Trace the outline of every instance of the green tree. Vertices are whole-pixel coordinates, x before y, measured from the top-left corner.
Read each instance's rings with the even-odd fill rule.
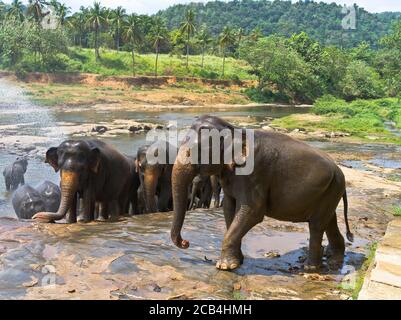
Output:
[[[225,71],[225,67],[226,51],[227,47],[233,45],[235,42],[235,36],[232,29],[228,26],[225,26],[223,30],[219,37],[219,45],[220,45],[223,57],[222,68],[222,75],[224,78]]]
[[[114,29],[116,44],[116,48],[118,52],[120,49],[120,37],[121,37],[120,33],[123,27],[122,27],[124,23],[127,16],[126,14],[126,10],[120,6],[119,5],[116,9],[111,11],[111,18],[110,20],[112,25]]]
[[[24,21],[25,18],[24,13],[24,7],[23,3],[19,0],[13,0],[13,1],[7,11],[7,15],[6,13],[7,18],[13,18],[21,22]]]
[[[141,21],[140,17],[135,14],[131,14],[127,19],[126,23],[123,30],[123,34],[124,38],[129,44],[131,48],[132,62],[132,73],[134,77],[135,75],[135,52],[136,47],[141,45],[143,41],[143,35],[142,30]]]
[[[196,29],[195,24],[195,15],[194,11],[190,9],[186,11],[184,20],[181,24],[180,29],[181,32],[186,35],[186,67],[188,71],[189,65],[189,60],[190,40],[191,36],[195,33]]]
[[[212,41],[212,39],[210,35],[206,26],[202,27],[202,28],[197,36],[197,40],[199,44],[201,47],[202,60],[201,61],[201,67],[204,68],[204,60],[205,52],[207,47]]]
[[[369,66],[363,61],[353,61],[348,65],[345,76],[342,80],[340,84],[342,88],[343,93],[346,99],[351,100],[359,98],[364,99],[369,99],[378,98],[383,96],[384,90],[384,86],[379,74],[375,70]]]
[[[166,40],[168,36],[168,32],[164,20],[159,17],[157,17],[153,20],[153,24],[152,27],[150,31],[150,37],[154,47],[156,55],[155,60],[155,77],[159,76],[158,75],[158,63],[160,47],[162,43],[162,42]]]
[[[102,27],[106,22],[105,11],[104,7],[101,6],[99,2],[94,2],[93,7],[90,8],[88,14],[87,19],[88,17],[88,22],[94,32],[95,36],[95,45],[94,43],[95,51],[95,56],[97,61],[100,60],[99,45],[99,34]]]
[[[58,22],[61,27],[63,27],[64,26],[66,21],[67,21],[67,17],[71,12],[71,8],[66,6],[65,4],[60,4],[55,8],[55,12],[58,18]]]
[[[285,39],[277,36],[270,36],[266,38],[261,38],[256,42],[249,39],[241,46],[240,53],[241,58],[247,61],[252,67],[252,73],[257,74],[260,83],[259,88],[260,90],[267,86],[271,90],[275,90],[289,97],[295,102],[311,102],[318,95],[316,91],[316,78],[309,66],[295,50],[287,46]]]

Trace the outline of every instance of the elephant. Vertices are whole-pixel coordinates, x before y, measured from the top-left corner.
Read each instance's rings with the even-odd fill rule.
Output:
[[[3,175],[5,179],[6,190],[8,191],[15,190],[17,189],[19,185],[24,185],[25,181],[24,176],[27,170],[28,164],[28,163],[27,159],[23,158],[17,158],[15,162],[11,165],[5,168],[3,172]]]
[[[189,210],[196,208],[210,208],[210,206],[213,194],[211,179],[212,178],[208,176],[204,176],[198,175],[193,179],[190,194],[190,199]]]
[[[174,206],[174,212],[170,238],[177,247],[184,249],[189,248],[189,241],[182,239],[181,232],[187,208],[187,194],[188,186],[196,175],[218,175],[224,192],[223,210],[227,229],[223,240],[220,259],[216,262],[216,267],[221,270],[234,270],[242,264],[244,259],[241,249],[242,239],[252,227],[262,222],[265,216],[288,222],[308,222],[310,235],[308,258],[304,266],[305,271],[313,272],[320,269],[322,258],[322,240],[325,232],[328,238],[330,258],[328,262],[330,268],[339,268],[343,263],[345,248],[345,242],[337,223],[336,209],[341,199],[343,199],[346,234],[349,241],[354,241],[348,222],[348,204],[344,174],[331,158],[323,152],[282,133],[254,129],[253,136],[245,129],[235,127],[224,120],[214,116],[205,115],[198,118],[190,128],[195,138],[188,136],[180,146],[172,174],[172,183]],[[207,147],[206,152],[212,157],[209,146],[210,142],[199,133],[204,129],[229,132],[234,138],[227,144],[220,144],[216,151],[220,154],[220,161],[207,164],[200,164],[188,161],[194,150]],[[222,156],[233,151],[232,145],[242,146],[241,155],[229,161]],[[238,174],[237,169],[246,166],[253,162],[253,170],[245,174]]]
[[[61,183],[61,203],[57,213],[45,212],[39,212],[32,218],[42,222],[51,222],[60,220],[66,217],[67,223],[74,223],[78,221],[87,222],[94,220],[96,203],[99,203],[103,209],[101,212],[104,219],[108,218],[113,221],[117,220],[120,214],[124,213],[129,196],[132,181],[130,173],[131,167],[129,159],[118,151],[112,146],[94,138],[93,140],[66,140],[57,147],[53,147],[48,150],[46,154],[46,163],[50,164],[56,172],[60,171]],[[77,218],[77,210],[78,202],[82,203],[81,214]],[[80,197],[83,201],[77,201]]]
[[[58,209],[60,205],[61,199],[61,192],[60,187],[53,183],[49,181],[45,181],[39,185],[35,188],[38,191],[45,203],[45,211],[48,212],[57,212]]]
[[[172,210],[171,174],[174,161],[175,161],[176,152],[176,148],[166,141],[160,144],[157,142],[151,145],[146,145],[139,148],[137,154],[137,171],[139,175],[145,200],[146,213],[163,212]],[[147,157],[147,153],[152,151],[155,156],[159,156],[159,151],[163,151],[160,149],[163,148],[167,159],[163,160],[169,160],[171,154],[172,161],[167,161],[155,163],[149,163]]]
[[[138,190],[140,186],[140,179],[139,174],[136,167],[136,157],[134,157],[128,156],[129,161],[130,165],[130,171],[131,181],[129,193],[128,203],[126,207],[125,213],[130,213],[130,206],[132,211],[131,211],[133,215],[136,215],[140,213],[138,203]]]
[[[212,193],[212,197],[214,201],[214,208],[220,208],[221,204],[220,199],[221,190],[221,186],[219,180],[219,178],[215,175],[211,175],[210,178]]]
[[[17,189],[13,195],[12,200],[12,204],[16,214],[19,219],[31,219],[36,213],[47,210],[46,204],[44,199],[39,191],[29,185],[23,185]]]

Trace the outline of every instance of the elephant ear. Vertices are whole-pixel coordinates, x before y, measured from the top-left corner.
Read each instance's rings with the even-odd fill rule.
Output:
[[[57,155],[58,148],[54,147],[53,147],[49,149],[48,150],[46,153],[46,158],[45,163],[49,163],[53,168],[57,173],[59,171],[58,160],[58,153]]]
[[[89,166],[92,171],[96,174],[100,171],[99,170],[101,159],[101,153],[99,149],[97,148],[92,148],[91,151],[89,162]]]

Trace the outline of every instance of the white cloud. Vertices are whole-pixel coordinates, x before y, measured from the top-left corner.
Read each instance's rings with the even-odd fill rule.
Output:
[[[122,6],[127,9],[128,12],[131,12],[151,14],[155,13],[159,10],[164,9],[174,4],[195,2],[193,0],[100,0],[103,6],[111,7],[114,8],[118,6]],[[371,12],[396,11],[401,11],[401,0],[322,0],[317,0],[319,1],[323,1],[328,3],[335,2],[339,4],[344,4],[351,5],[355,3],[360,7],[362,7]],[[91,6],[95,0],[58,0],[65,3],[74,10],[78,10],[80,6]],[[207,2],[207,0],[194,0],[197,2]],[[5,2],[11,2],[11,0],[2,0]],[[294,2],[299,0],[293,0]]]

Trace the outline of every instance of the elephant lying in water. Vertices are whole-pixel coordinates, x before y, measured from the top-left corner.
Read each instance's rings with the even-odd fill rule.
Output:
[[[344,202],[344,213],[348,240],[353,241],[353,236],[349,228],[347,216],[348,205],[344,175],[341,170],[328,155],[284,134],[259,130],[254,130],[254,171],[247,175],[237,175],[235,170],[238,165],[234,162],[225,164],[224,155],[231,146],[219,146],[220,162],[216,164],[193,164],[188,161],[194,151],[207,147],[206,154],[209,150],[209,140],[205,140],[200,133],[203,129],[216,129],[221,133],[223,129],[234,135],[234,131],[240,132],[242,147],[242,159],[249,161],[249,148],[252,147],[244,129],[236,128],[222,119],[211,116],[202,116],[190,127],[196,134],[195,140],[189,136],[184,141],[179,150],[172,174],[172,184],[174,204],[174,218],[171,231],[172,241],[180,248],[189,248],[189,242],[180,236],[187,209],[187,191],[189,185],[197,174],[204,176],[219,175],[224,194],[223,207],[227,230],[223,240],[221,256],[215,267],[224,270],[232,270],[238,268],[243,262],[244,258],[241,249],[242,239],[248,231],[263,220],[265,216],[284,221],[309,223],[310,234],[309,255],[305,267],[306,271],[316,270],[321,266],[322,254],[321,245],[324,232],[328,238],[331,257],[328,264],[334,268],[342,265],[345,249],[345,243],[337,224],[336,209],[342,197]],[[209,159],[213,158],[209,152]]]
[[[46,181],[41,184],[35,188],[28,185],[25,185],[17,189],[13,196],[12,201],[13,207],[15,212],[19,219],[30,219],[37,213],[42,211],[55,212],[58,210],[60,204],[61,196],[61,192],[59,187],[53,183],[48,181]]]
[[[46,154],[46,162],[50,164],[56,172],[60,171],[61,181],[61,203],[57,213],[45,212],[41,212],[32,217],[43,222],[50,222],[62,219],[67,216],[67,222],[72,223],[77,222],[77,207],[78,199],[82,197],[82,214],[78,219],[85,222],[94,220],[95,208],[96,203],[102,204],[102,216],[113,220],[117,220],[119,215],[125,213],[129,199],[129,193],[131,189],[132,180],[131,171],[133,167],[129,159],[110,145],[98,140],[70,140],[64,142],[55,148],[50,148]]]

